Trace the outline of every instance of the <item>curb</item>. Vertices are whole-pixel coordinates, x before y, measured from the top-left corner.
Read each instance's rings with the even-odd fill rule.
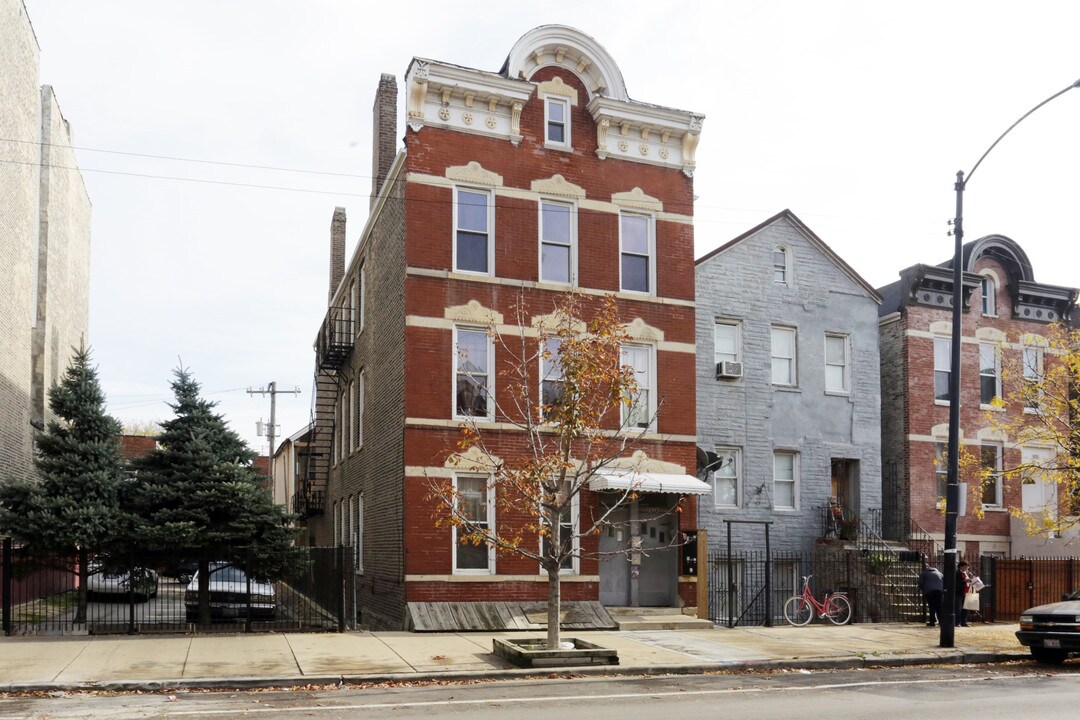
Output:
[[[727,661],[679,665],[564,667],[539,672],[535,669],[495,669],[475,671],[453,671],[426,673],[403,673],[270,677],[204,678],[141,681],[135,680],[100,681],[76,683],[18,683],[0,684],[0,693],[64,692],[106,691],[111,692],[165,692],[173,690],[246,690],[276,687],[289,688],[310,685],[342,685],[487,680],[514,680],[583,677],[595,678],[629,676],[696,675],[717,672],[743,672],[790,670],[844,670],[901,667],[920,665],[980,664],[1030,659],[1027,652],[951,651],[940,654],[920,654],[871,657],[825,657],[776,660]]]

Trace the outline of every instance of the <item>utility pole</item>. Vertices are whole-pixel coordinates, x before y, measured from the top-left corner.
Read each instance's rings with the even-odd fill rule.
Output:
[[[298,386],[290,390],[281,390],[277,389],[276,381],[272,381],[264,388],[253,389],[249,387],[247,391],[249,395],[269,395],[271,402],[270,419],[269,423],[268,436],[269,445],[268,458],[271,465],[274,452],[276,413],[276,396],[279,394],[286,394],[299,395],[301,391]]]

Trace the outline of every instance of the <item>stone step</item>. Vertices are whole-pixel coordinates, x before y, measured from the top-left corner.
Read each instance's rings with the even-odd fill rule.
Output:
[[[716,627],[714,623],[710,620],[694,618],[689,616],[672,616],[663,617],[659,616],[624,617],[613,616],[619,631],[677,630],[708,629]]]

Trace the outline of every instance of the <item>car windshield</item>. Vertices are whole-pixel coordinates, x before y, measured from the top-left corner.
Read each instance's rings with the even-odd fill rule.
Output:
[[[211,580],[215,582],[228,583],[246,583],[247,579],[245,573],[238,568],[230,566],[224,566],[211,570]]]

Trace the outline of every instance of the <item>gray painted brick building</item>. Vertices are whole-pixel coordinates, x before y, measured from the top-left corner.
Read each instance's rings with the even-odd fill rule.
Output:
[[[699,446],[711,462],[707,478],[714,492],[699,503],[699,526],[708,530],[711,548],[726,545],[726,520],[770,521],[771,548],[776,551],[809,552],[822,532],[822,511],[834,497],[852,513],[880,507],[880,382],[877,312],[881,299],[878,293],[791,212],[787,209],[696,261],[697,419]],[[733,549],[764,549],[764,526],[753,524],[732,524]]]

